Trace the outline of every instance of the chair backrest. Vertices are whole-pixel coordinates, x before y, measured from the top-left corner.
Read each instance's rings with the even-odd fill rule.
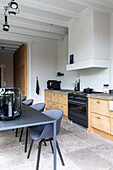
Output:
[[[26,100],[26,96],[22,96],[21,99],[21,101],[25,101]]]
[[[45,105],[45,103],[36,103],[38,104],[34,104],[30,106],[32,108],[38,111],[42,111],[40,112],[44,111]]]
[[[32,104],[34,100],[33,99],[29,99],[22,102],[23,103],[29,106],[32,105]]]
[[[51,118],[56,120],[56,134],[58,134],[60,130],[61,120],[63,113],[63,111],[58,109],[50,109],[52,110],[48,110],[43,112],[41,112]]]

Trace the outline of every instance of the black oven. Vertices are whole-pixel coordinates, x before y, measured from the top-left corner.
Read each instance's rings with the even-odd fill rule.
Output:
[[[69,93],[68,96],[68,119],[83,126],[87,128],[88,126],[88,101],[87,94],[83,93]]]

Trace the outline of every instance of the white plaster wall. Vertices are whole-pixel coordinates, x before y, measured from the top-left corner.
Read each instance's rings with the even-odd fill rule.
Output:
[[[80,18],[80,19],[76,21],[74,19],[69,25],[69,32],[68,30],[69,36],[69,45],[68,43],[69,51],[69,57],[70,55],[70,54],[74,54],[74,62],[76,62],[90,59],[92,58],[93,48],[93,11],[89,9],[90,10],[85,11],[81,17]]]
[[[94,46],[94,53],[93,55],[95,59],[110,59],[110,14],[105,13],[97,11],[94,11],[93,14],[93,36],[94,44],[93,42]]]
[[[44,102],[44,89],[48,88],[47,87],[47,80],[52,80],[56,79],[57,65],[57,42],[55,41],[48,41],[41,40],[37,41],[34,41],[31,45],[31,96],[34,100],[34,103],[39,102]],[[36,77],[38,76],[39,83],[40,89],[40,93],[38,96],[36,93]]]
[[[6,83],[6,87],[13,87],[13,54],[1,53],[0,54],[0,64],[4,64],[5,65],[4,72],[4,80]]]
[[[84,88],[90,87],[88,88],[92,88],[96,91],[100,91],[103,92],[103,85],[106,84],[110,84],[109,79],[109,69],[88,69],[80,71],[81,88],[82,91]]]
[[[110,83],[112,90],[113,88],[113,13],[110,18]]]
[[[68,63],[68,36],[65,36],[63,40],[59,40],[58,43],[58,72],[63,72],[64,74],[64,76],[58,77],[57,76],[57,80],[61,81],[61,88],[64,89],[71,89],[73,90],[74,88],[73,83],[75,83],[75,80],[79,79],[79,72],[77,71],[66,71],[66,66]]]

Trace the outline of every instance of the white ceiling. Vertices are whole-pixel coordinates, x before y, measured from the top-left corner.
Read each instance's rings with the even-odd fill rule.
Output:
[[[5,6],[11,1],[9,0],[0,0],[0,34],[9,35],[20,36],[29,37],[33,39],[35,39],[39,37],[43,38],[56,39],[60,39],[66,34],[67,34],[69,22],[73,19],[78,19],[83,12],[88,8],[92,8],[96,9],[110,13],[113,13],[113,0],[15,0],[18,4],[19,5],[20,13],[15,16],[10,15],[10,17],[8,14],[8,24],[10,25],[10,29],[8,33],[3,31],[4,15],[4,6]],[[2,40],[0,40],[0,52],[4,50],[5,52],[5,45],[3,49],[3,47]],[[12,52],[16,48],[16,46],[14,49],[12,45]],[[16,45],[16,42],[12,44]],[[7,40],[5,43],[7,44]],[[10,46],[9,47],[11,50]]]

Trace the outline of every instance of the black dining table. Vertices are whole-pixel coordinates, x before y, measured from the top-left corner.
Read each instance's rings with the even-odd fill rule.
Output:
[[[53,119],[49,117],[44,114],[41,113],[41,112],[34,109],[24,104],[22,104],[22,113],[20,117],[14,120],[6,121],[0,121],[0,131],[3,131],[13,129],[27,127],[37,126],[38,125],[53,124],[53,131],[54,147],[54,157],[53,162],[54,160],[53,169],[56,170],[56,120]],[[36,165],[36,170],[38,170],[37,167]]]

